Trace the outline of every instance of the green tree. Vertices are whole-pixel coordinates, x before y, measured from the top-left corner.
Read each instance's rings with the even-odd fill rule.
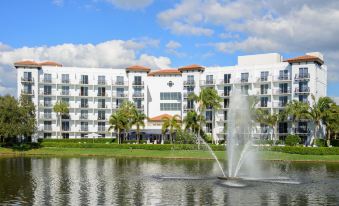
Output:
[[[69,113],[69,108],[67,103],[63,101],[59,101],[54,105],[53,110],[55,112],[56,112],[59,119],[59,124],[60,134],[59,134],[61,138],[62,128],[62,116],[64,115],[68,115]]]
[[[137,109],[134,103],[130,101],[124,101],[120,107],[119,108],[117,112],[121,114],[120,115],[124,116],[124,117],[128,120],[123,122],[125,123],[124,126],[123,130],[124,132],[124,139],[126,140],[128,137],[129,130],[130,130],[133,124],[132,125],[135,113],[136,115]]]
[[[330,143],[331,135],[339,132],[339,106],[335,104],[332,104],[330,108],[327,110],[326,110],[324,115],[323,122],[325,124],[326,128],[327,146],[330,146]]]
[[[163,134],[164,134],[166,130],[169,130],[170,138],[171,145],[173,142],[173,136],[175,132],[176,131],[181,129],[180,119],[179,115],[174,115],[173,117],[169,118],[170,117],[165,117],[161,120],[163,120],[162,130]]]
[[[310,107],[309,108],[308,114],[307,114],[310,120],[311,119],[314,123],[314,129],[312,137],[310,144],[312,145],[315,144],[315,141],[317,137],[317,134],[319,131],[320,126],[326,116],[326,112],[331,106],[334,103],[332,99],[328,97],[320,97],[317,102],[313,93],[312,95],[313,105]]]
[[[109,121],[110,126],[108,130],[109,131],[114,130],[117,134],[118,145],[119,144],[121,144],[121,131],[123,131],[128,123],[128,118],[125,116],[120,112],[116,112],[111,115]]]
[[[34,136],[32,135],[36,132],[37,126],[35,111],[35,106],[31,100],[26,96],[22,95],[24,96],[21,96],[19,101],[20,107],[19,105],[20,121],[20,125],[18,129],[19,129],[21,136],[29,137],[30,136]]]
[[[286,115],[290,115],[292,118],[292,132],[293,134],[296,127],[296,122],[302,119],[307,119],[308,117],[308,109],[309,107],[307,103],[302,102],[294,100],[293,100],[286,105],[284,112]]]
[[[273,134],[274,140],[278,140],[277,137],[277,129],[279,121],[283,120],[282,119],[282,115],[278,113],[272,113],[268,110],[261,109],[257,109],[256,112],[256,120],[260,123],[264,124],[272,128],[273,132]]]
[[[204,116],[197,114],[197,112],[195,111],[189,111],[185,117],[184,116],[183,122],[185,126],[184,127],[185,131],[191,130],[190,131],[196,136],[197,136],[199,132],[202,128],[201,129],[201,125],[205,123],[205,119]],[[197,137],[196,138],[197,140]]]
[[[199,114],[200,115],[204,115],[205,112],[207,108],[212,108],[213,115],[212,128],[214,128],[215,123],[215,112],[217,112],[221,107],[220,102],[221,104],[222,99],[214,88],[206,87],[208,88],[203,88],[198,95],[197,95],[193,93],[188,96],[188,99],[192,100],[197,103]],[[198,143],[200,147],[200,142],[201,134],[199,129],[198,139]],[[200,122],[200,128],[202,128],[202,122]],[[213,129],[212,132],[212,136],[214,136],[213,133]]]
[[[145,127],[145,123],[146,115],[143,113],[137,110],[136,109],[132,119],[132,125],[135,125],[136,127],[137,142],[139,145],[140,137],[140,129]]]

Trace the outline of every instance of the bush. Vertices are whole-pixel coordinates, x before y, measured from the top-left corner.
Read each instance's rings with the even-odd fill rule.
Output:
[[[40,143],[36,143],[32,142],[34,143],[29,143],[15,144],[11,146],[12,149],[22,151],[27,151],[27,150],[40,148]]]
[[[326,140],[322,139],[315,139],[315,145],[319,147],[327,147],[327,145]]]
[[[339,155],[339,148],[334,147],[330,148],[326,147],[305,147],[287,146],[274,146],[272,147],[262,147],[261,150],[266,151],[271,151],[287,153],[293,154],[310,155]]]
[[[206,132],[203,136],[203,139],[208,143],[212,143],[212,135],[210,134],[206,134]]]
[[[101,148],[122,149],[135,149],[156,150],[197,150],[199,145],[195,144],[172,144],[174,145],[168,144],[116,144],[88,143],[79,143],[57,142],[43,142],[40,144],[44,147],[49,147],[70,148]],[[211,149],[218,151],[224,151],[225,149],[223,145],[211,145]]]
[[[335,139],[331,140],[331,145],[335,147],[339,147],[339,139]]]
[[[174,142],[177,144],[191,144],[195,143],[195,139],[196,139],[193,133],[190,133],[186,131],[180,130],[176,133],[176,136]]]
[[[272,140],[256,140],[255,139],[254,144],[261,145],[268,145],[266,144],[270,145],[273,145],[274,143],[274,141]]]
[[[299,143],[301,140],[299,136],[295,135],[288,135],[285,140],[285,145],[290,146],[294,146],[298,144],[299,144]]]
[[[93,138],[83,138],[79,139],[39,139],[38,142],[48,142],[65,143],[93,143],[94,140],[94,143],[111,143],[115,142],[115,139],[111,138],[95,138],[93,141]]]

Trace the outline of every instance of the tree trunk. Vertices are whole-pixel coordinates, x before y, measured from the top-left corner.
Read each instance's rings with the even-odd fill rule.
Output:
[[[316,138],[317,134],[318,128],[318,124],[317,122],[314,128],[313,141],[312,139],[310,145],[315,145],[316,147],[316,140],[317,136]]]
[[[330,132],[330,128],[327,132],[327,146],[330,147],[331,146],[330,141],[330,137],[331,133]]]
[[[60,131],[59,130],[60,133],[59,134],[61,138],[62,127],[62,123],[61,114],[59,116],[59,125],[60,123],[59,127]]]
[[[170,140],[171,144],[173,144],[172,135],[171,131],[170,133]]]

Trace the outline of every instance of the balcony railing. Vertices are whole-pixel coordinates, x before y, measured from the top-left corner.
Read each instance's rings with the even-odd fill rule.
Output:
[[[195,85],[195,81],[194,80],[190,80],[188,81],[184,81],[183,84],[185,86],[194,86]]]
[[[88,119],[88,115],[80,115],[80,119],[83,120],[87,120]]]
[[[278,75],[276,79],[278,81],[286,81],[291,80],[290,75]]]
[[[269,80],[268,76],[265,77],[265,76],[258,78],[257,82],[268,82]]]
[[[88,108],[88,104],[79,104],[79,107],[82,108]]]
[[[99,104],[98,103],[97,108],[107,108],[107,105],[105,104]]]
[[[99,97],[104,97],[109,95],[106,93],[97,93],[98,98]]]
[[[105,80],[98,80],[97,84],[100,85],[106,85],[107,84]]]
[[[310,92],[310,88],[308,87],[298,87],[295,89],[295,93],[309,93]]]
[[[70,82],[70,80],[68,79],[62,79],[61,82],[61,84],[69,84]]]
[[[269,95],[269,90],[262,90],[259,92],[257,92],[257,95]]]
[[[45,107],[52,107],[53,106],[52,103],[48,102],[41,104],[38,106]]]
[[[80,96],[88,96],[88,93],[84,93],[80,92],[79,95]]]
[[[42,114],[44,115],[40,115],[40,119],[52,119],[52,114]]]
[[[229,97],[230,96],[230,92],[222,92],[220,95],[220,97]]]
[[[34,95],[34,90],[26,91],[28,90],[23,90],[22,89],[21,94],[26,95]]]
[[[240,81],[242,83],[248,83],[249,82],[248,78],[241,78]]]
[[[220,82],[219,80],[219,84],[223,85],[226,84],[231,84],[230,80],[226,81],[228,80],[221,80]]]
[[[40,91],[40,95],[43,95],[48,96],[52,95],[52,92],[50,91]]]
[[[114,93],[112,94],[113,98],[127,98],[128,97],[127,93]]]
[[[194,93],[195,92],[185,92],[183,95],[184,99],[187,99],[190,95]]]
[[[135,86],[144,86],[144,82],[142,81],[133,81],[132,85]]]
[[[214,79],[212,80],[202,80],[201,79],[200,84],[203,86],[215,85],[215,80]]]
[[[107,129],[103,126],[98,126],[98,132],[105,132],[106,130]]]
[[[44,130],[47,131],[52,131],[52,126],[50,125],[44,125]]]
[[[69,96],[70,94],[70,92],[68,91],[61,91],[61,93],[60,94],[64,96]]]
[[[42,78],[41,83],[51,84],[52,83],[52,79],[43,79]]]
[[[88,127],[86,127],[82,126],[80,129],[80,131],[88,131]]]
[[[302,73],[300,74],[296,74],[295,76],[295,80],[306,80],[310,78],[310,74],[308,73]]]
[[[192,106],[184,105],[184,110],[191,111],[189,110],[194,110],[194,106]]]
[[[136,109],[137,107],[137,110],[142,111],[144,111],[144,105],[141,105],[139,108],[137,105]]]
[[[133,98],[144,98],[144,94],[142,93],[133,93],[132,97],[133,95]]]
[[[81,81],[80,79],[79,84],[85,85],[88,85],[88,81],[82,80]]]
[[[286,106],[288,102],[273,102],[273,107],[277,108],[281,108],[286,107]]]
[[[104,116],[99,116],[98,115],[97,120],[106,120],[106,117]]]
[[[21,82],[28,83],[34,83],[34,78],[32,78],[22,77],[21,80]]]
[[[128,82],[126,81],[115,81],[111,84],[114,86],[128,86]]]
[[[62,127],[62,131],[70,131],[70,127]]]
[[[291,93],[291,89],[289,88],[287,89],[278,89],[274,90],[273,94],[274,93],[276,95],[286,94],[290,94]]]

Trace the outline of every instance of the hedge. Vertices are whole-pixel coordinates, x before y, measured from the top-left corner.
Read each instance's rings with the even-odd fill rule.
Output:
[[[79,139],[39,139],[39,142],[45,142],[62,143],[93,143],[94,140],[94,143],[111,143],[115,141],[115,139],[111,138],[95,138],[93,141],[93,138],[83,138]]]
[[[198,145],[194,144],[142,144],[114,144],[92,143],[77,143],[65,142],[61,142],[43,141],[40,146],[47,147],[72,148],[101,148],[122,149],[134,149],[155,150],[196,150],[198,149]],[[211,145],[211,148],[216,151],[224,151],[225,149],[226,148],[222,145]],[[205,145],[201,145],[201,149],[203,149]]]
[[[273,146],[271,147],[262,147],[261,150],[264,151],[271,151],[287,153],[293,154],[310,155],[339,155],[339,148],[337,147],[327,148],[329,147],[307,147],[287,146]]]
[[[332,146],[337,147],[339,147],[339,139],[334,139],[330,141]]]

